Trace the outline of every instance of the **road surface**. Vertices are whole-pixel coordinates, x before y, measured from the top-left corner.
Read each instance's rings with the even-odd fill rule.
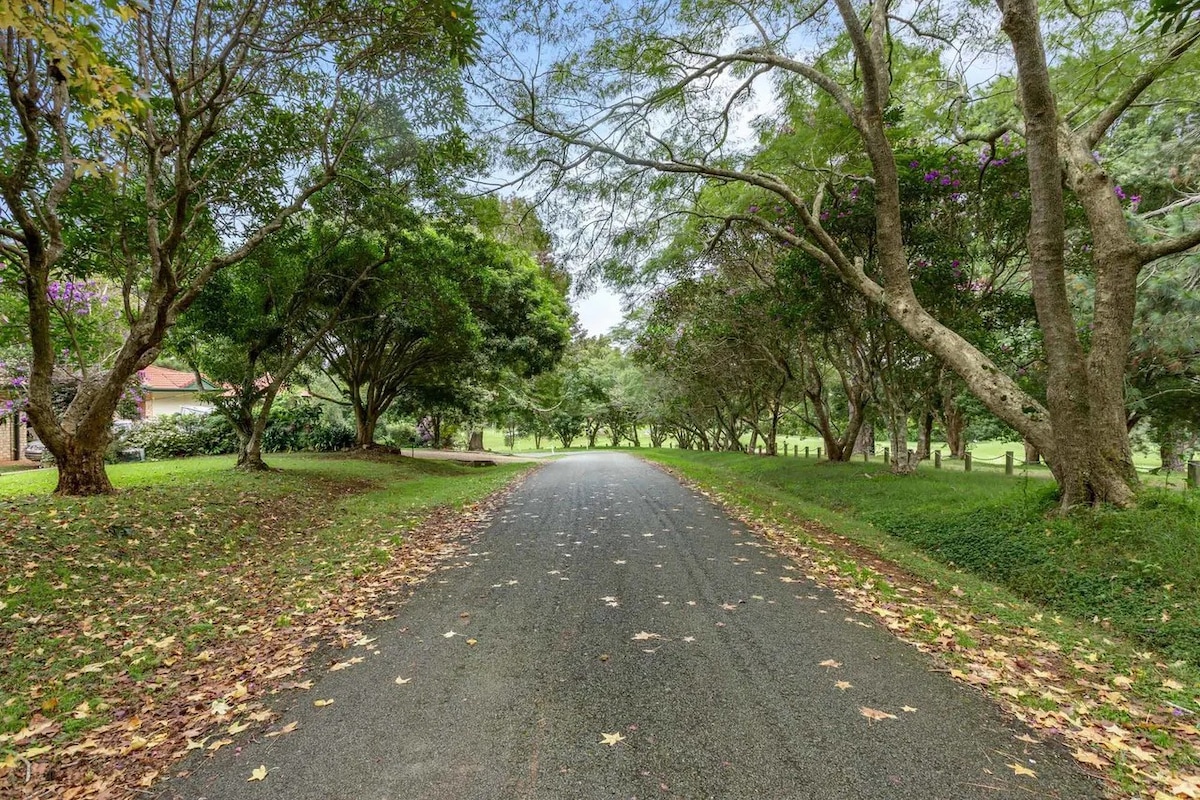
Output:
[[[474,546],[466,568],[446,570],[419,590],[395,619],[370,631],[377,639],[361,664],[335,672],[317,664],[313,690],[286,695],[279,724],[298,720],[296,731],[195,759],[191,777],[167,783],[166,798],[317,800],[465,800],[503,798],[789,798],[808,800],[1098,798],[1102,790],[1059,747],[1016,740],[1026,732],[979,694],[933,671],[926,657],[877,628],[846,623],[857,616],[699,495],[628,454],[587,454],[552,462],[526,481]],[[269,770],[263,781],[247,781],[260,764]],[[895,715],[872,721],[862,708]],[[1018,776],[1014,763],[1035,773]],[[319,709],[313,699],[335,700]]]

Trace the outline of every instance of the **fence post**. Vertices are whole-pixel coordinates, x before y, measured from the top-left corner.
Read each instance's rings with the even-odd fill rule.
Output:
[[[862,452],[864,463],[870,462],[869,461],[869,454],[868,452],[864,450],[863,454]]]
[[[1194,461],[1189,461],[1187,465],[1187,483],[1191,489],[1200,489],[1200,462]]]
[[[937,450],[934,454],[934,465],[935,469],[941,469],[941,451]]]
[[[822,456],[822,447],[818,446],[816,449],[816,457],[819,461],[820,460]]]
[[[890,447],[883,447],[883,460],[885,464],[890,462]]]
[[[805,450],[805,456],[807,459],[810,455],[810,447],[806,445]]]
[[[963,462],[965,472],[971,472],[972,458],[971,453],[968,451],[964,453]]]
[[[1012,475],[1014,468],[1014,453],[1011,451],[1006,451],[1005,456],[1005,471],[1006,475]]]
[[[788,446],[789,448],[788,442],[784,441],[784,456],[788,456]]]

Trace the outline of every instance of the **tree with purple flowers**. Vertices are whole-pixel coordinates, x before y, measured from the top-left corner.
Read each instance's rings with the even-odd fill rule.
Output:
[[[463,148],[456,122],[463,108],[458,69],[471,58],[479,37],[470,5],[457,0],[299,4],[246,0],[224,3],[129,4],[108,0],[99,4],[33,4],[22,7],[0,41],[0,64],[5,76],[0,122],[0,263],[19,287],[29,352],[26,412],[38,435],[58,462],[58,493],[81,495],[111,492],[103,461],[114,413],[131,378],[155,359],[170,328],[220,271],[245,259],[309,205],[311,197],[338,180],[344,159],[372,122],[371,136],[412,141],[414,125],[445,148]],[[119,321],[119,342],[88,368],[72,363],[71,352],[84,349],[78,317],[98,297],[107,296]],[[75,382],[73,400],[61,411],[53,403],[54,386],[66,378]]]
[[[816,0],[798,5],[762,2],[686,5],[646,0],[592,17],[554,11],[497,39],[504,46],[486,59],[500,110],[510,115],[513,148],[530,170],[549,170],[553,184],[574,186],[611,214],[579,231],[587,245],[605,238],[613,263],[630,275],[684,214],[718,215],[730,224],[754,226],[799,250],[892,320],[909,339],[954,374],[974,397],[1041,451],[1061,487],[1061,506],[1134,503],[1137,481],[1126,423],[1125,379],[1140,275],[1149,264],[1200,245],[1200,226],[1190,203],[1149,208],[1144,196],[1115,180],[1101,157],[1125,124],[1148,116],[1183,118],[1200,68],[1193,51],[1200,38],[1200,21],[1189,20],[1166,35],[1147,32],[1121,6],[1080,17],[1027,0],[1004,0],[990,13],[973,6],[918,5],[910,16],[883,0]],[[1032,393],[992,355],[922,297],[913,272],[921,257],[905,217],[903,148],[914,141],[951,151],[962,161],[958,176],[939,165],[918,164],[918,180],[952,195],[1007,157],[992,150],[1007,138],[1024,153],[1028,215],[1013,229],[1025,242],[1023,266],[1044,351],[1045,400]],[[868,260],[827,225],[831,187],[850,178],[870,187],[874,245]],[[777,204],[786,208],[786,222],[748,209],[695,207],[704,186],[744,186],[760,210]],[[1084,337],[1067,289],[1080,262],[1095,278],[1091,327]],[[545,34],[571,62],[523,70],[519,55]],[[739,134],[748,125],[756,133],[784,132],[792,148],[754,148]],[[1141,225],[1140,219],[1161,208],[1179,223],[1172,233]],[[971,74],[980,59],[1014,68],[987,81]],[[1068,214],[1073,205],[1083,213],[1076,228]]]

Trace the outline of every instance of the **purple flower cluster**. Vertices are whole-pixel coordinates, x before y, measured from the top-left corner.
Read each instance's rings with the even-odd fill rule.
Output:
[[[94,281],[88,281],[56,280],[51,282],[47,289],[47,296],[50,301],[65,312],[86,316],[93,310],[94,305],[106,306],[110,300],[107,293],[99,289]]]

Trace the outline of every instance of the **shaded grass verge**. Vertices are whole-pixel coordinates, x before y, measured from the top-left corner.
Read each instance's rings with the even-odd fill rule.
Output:
[[[276,455],[269,462],[282,470],[251,474],[234,473],[232,457],[203,458],[112,467],[117,496],[88,498],[46,497],[53,478],[43,473],[4,477],[0,496],[0,563],[7,565],[0,587],[0,646],[7,656],[0,670],[0,795],[84,797],[110,792],[117,796],[152,785],[162,770],[217,728],[230,735],[271,718],[262,701],[267,693],[303,686],[308,656],[323,643],[350,647],[359,622],[386,616],[409,588],[461,552],[460,535],[487,512],[478,502],[512,483],[529,465],[505,465],[484,469],[406,458]]]
[[[1187,638],[1168,652],[1147,645],[1138,626],[1117,630],[1117,614],[1087,613],[1086,588],[1096,584],[1076,580],[1079,574],[1112,576],[1096,598],[1097,608],[1124,609],[1129,594],[1117,587],[1145,585],[1141,563],[1159,563],[1134,547],[1148,539],[1178,549],[1160,572],[1187,581],[1191,500],[1147,495],[1139,511],[1089,513],[1062,520],[1049,520],[1042,514],[1053,502],[1041,489],[1011,486],[1012,478],[954,474],[896,478],[866,465],[805,464],[734,454],[659,451],[642,452],[717,497],[805,568],[810,577],[835,588],[843,598],[907,641],[934,655],[955,678],[985,690],[1025,723],[1064,738],[1078,762],[1107,776],[1116,795],[1164,798],[1200,791],[1200,676],[1193,661],[1177,657]],[[1057,575],[1081,615],[1049,605],[1059,597],[1040,588],[1035,602],[1015,574]],[[1166,587],[1171,578],[1154,578],[1173,603],[1195,591],[1195,585]],[[1122,539],[1137,519],[1155,529]],[[1088,548],[1073,543],[1086,532],[1100,539]]]

